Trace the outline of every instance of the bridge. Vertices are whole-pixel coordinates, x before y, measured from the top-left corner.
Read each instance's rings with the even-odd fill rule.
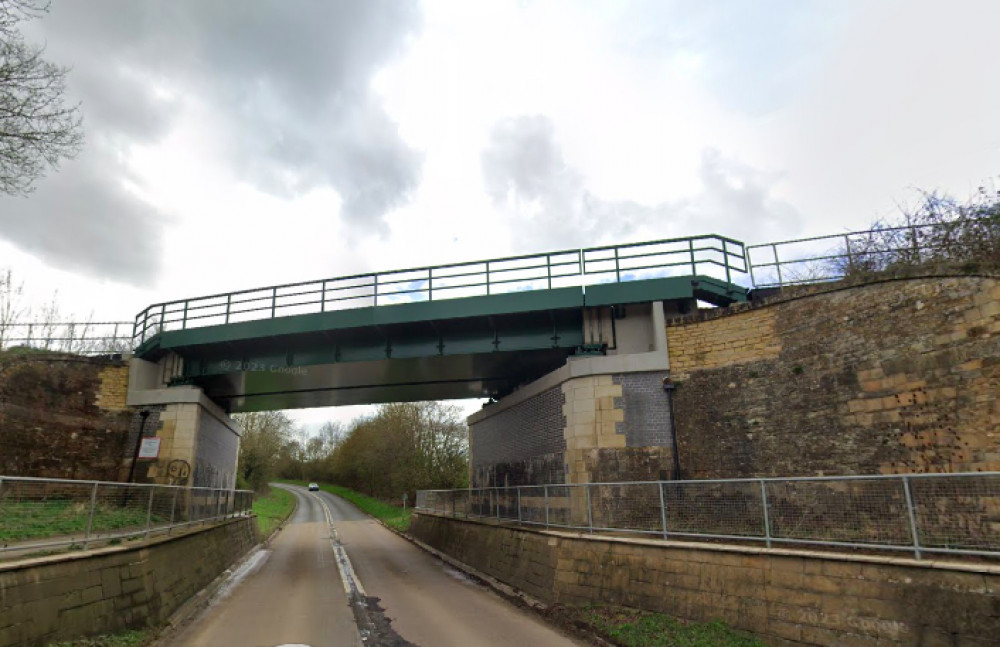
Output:
[[[562,367],[570,357],[654,351],[650,325],[653,303],[664,303],[666,312],[684,313],[699,301],[721,306],[746,299],[747,290],[734,281],[748,271],[744,244],[718,235],[703,236],[519,256],[301,282],[153,304],[138,314],[135,321],[136,357],[166,366],[166,385],[195,385],[228,412],[251,411],[371,403],[485,397],[502,398],[518,387]]]

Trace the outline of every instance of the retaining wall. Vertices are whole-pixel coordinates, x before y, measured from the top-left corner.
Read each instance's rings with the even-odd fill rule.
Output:
[[[421,513],[416,515],[410,533],[425,543],[477,569],[548,603],[574,604],[609,603],[663,612],[684,620],[703,621],[720,618],[736,628],[757,634],[773,647],[806,645],[868,647],[911,646],[985,647],[996,644],[1000,630],[1000,566],[912,560],[908,558],[842,554],[606,537],[519,528]]]
[[[0,647],[41,647],[51,642],[156,625],[165,622],[173,612],[250,550],[258,541],[254,517],[244,517],[171,537],[158,538],[139,546],[117,546],[76,554],[54,556],[0,563]]]

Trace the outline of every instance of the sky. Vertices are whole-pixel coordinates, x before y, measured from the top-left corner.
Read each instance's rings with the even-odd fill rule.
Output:
[[[101,320],[130,320],[149,303],[287,282],[518,254],[709,233],[759,243],[863,229],[914,198],[918,189],[947,191],[963,199],[1000,174],[1000,92],[993,69],[1000,58],[1000,4],[989,0],[790,0],[506,1],[152,0],[54,0],[47,16],[22,26],[28,40],[45,45],[47,59],[68,67],[68,96],[82,106],[86,142],[79,156],[47,174],[28,197],[0,196],[0,268],[11,268],[33,306],[57,297],[61,312]],[[297,411],[294,415],[311,429],[327,418],[345,420],[361,409]]]

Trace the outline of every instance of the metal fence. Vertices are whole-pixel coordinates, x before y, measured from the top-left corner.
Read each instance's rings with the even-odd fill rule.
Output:
[[[0,324],[0,350],[15,348],[27,348],[80,355],[98,355],[130,352],[133,348],[133,322],[31,322],[29,323],[10,323]]]
[[[997,253],[991,244],[1000,235],[998,221],[991,219],[947,221],[928,224],[878,227],[874,229],[746,246],[746,258],[753,288],[765,288],[835,281],[853,274],[873,274],[899,267],[913,267],[936,261],[959,263]]]
[[[18,477],[0,477],[0,552],[34,552],[62,546],[90,547],[96,543],[114,543],[132,538],[144,538],[153,533],[167,533],[176,528],[222,520],[252,513],[253,491],[109,482]]]
[[[919,559],[925,553],[1000,556],[1000,472],[979,473],[744,479],[544,485],[497,488],[419,491],[415,508],[456,517],[493,518],[502,521],[592,532],[641,533],[669,539],[751,541],[771,546],[803,545],[907,551]]]
[[[743,242],[715,235],[706,235],[640,243],[553,252],[334,278],[274,286],[161,303],[150,306],[137,315],[134,326],[134,338],[137,345],[161,331],[240,322],[361,307],[490,295],[526,290],[547,289],[687,274],[702,274],[732,282],[734,274],[747,273]]]

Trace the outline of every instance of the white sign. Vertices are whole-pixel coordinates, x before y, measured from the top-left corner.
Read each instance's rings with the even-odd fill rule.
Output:
[[[139,459],[154,459],[158,457],[161,438],[157,437],[148,437],[142,439],[138,456]]]

